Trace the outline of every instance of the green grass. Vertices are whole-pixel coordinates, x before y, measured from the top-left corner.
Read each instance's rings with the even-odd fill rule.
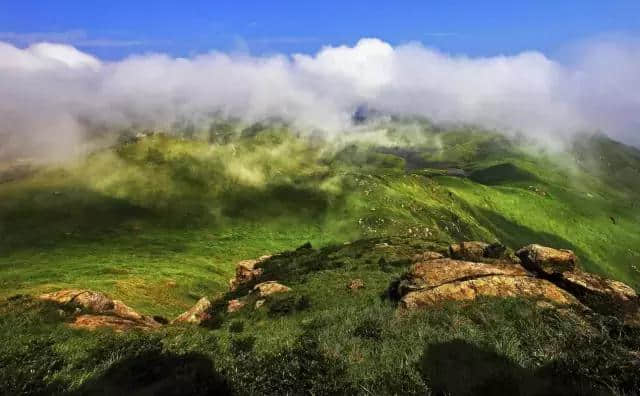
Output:
[[[639,386],[632,351],[638,348],[638,330],[621,326],[615,319],[595,314],[585,317],[576,311],[539,308],[534,302],[515,299],[483,299],[471,304],[446,304],[437,309],[400,314],[386,292],[392,282],[409,267],[407,256],[425,249],[441,249],[446,245],[414,238],[382,238],[317,249],[303,249],[275,256],[263,265],[266,278],[277,278],[293,288],[293,292],[271,297],[261,309],[253,309],[254,297],[248,297],[248,304],[237,313],[227,314],[223,302],[214,312],[212,327],[170,326],[156,332],[116,334],[107,331],[87,332],[70,329],[63,324],[74,316],[73,310],[63,311],[52,304],[38,303],[25,296],[0,303],[0,338],[12,341],[0,344],[0,379],[10,394],[49,394],[68,391],[83,394],[110,394],[154,389],[163,394],[203,394],[216,388],[239,394],[295,394],[303,390],[309,394],[424,394],[429,390],[459,394],[494,394],[501,386],[527,394],[544,394],[562,389],[564,394],[625,393]],[[349,292],[345,284],[356,276],[363,280],[366,288]],[[225,295],[225,300],[245,292]]]
[[[453,353],[489,361],[507,375],[505,386],[527,388],[600,386],[622,392],[637,386],[625,360],[639,338],[632,331],[598,315],[586,319],[576,313],[550,311],[520,300],[484,300],[472,305],[453,305],[405,316],[398,315],[387,288],[408,268],[407,256],[426,249],[441,250],[456,240],[500,241],[513,250],[531,242],[575,250],[585,268],[640,288],[640,220],[638,208],[640,157],[637,150],[597,137],[562,152],[549,152],[488,132],[473,130],[436,130],[428,125],[396,121],[384,130],[327,142],[297,136],[282,125],[222,128],[224,135],[190,140],[160,135],[116,145],[70,163],[42,166],[28,172],[3,170],[0,179],[0,299],[73,287],[103,291],[144,313],[173,317],[202,297],[227,298],[244,296],[246,289],[226,295],[236,261],[291,250],[270,260],[264,276],[290,285],[295,292],[267,302],[262,310],[252,310],[252,303],[235,315],[226,314],[222,303],[217,309],[214,329],[172,326],[150,334],[72,331],[63,324],[74,315],[24,297],[3,301],[0,311],[0,382],[17,394],[66,392],[115,393],[130,387],[160,386],[168,392],[189,385],[192,393],[218,386],[242,394],[294,393],[303,388],[313,393],[423,394],[426,388],[464,394],[484,385],[469,378],[467,388],[457,389],[461,382],[438,371],[438,365],[458,372],[471,363],[446,358]],[[352,293],[345,285],[354,278],[364,279],[366,288]],[[446,168],[463,169],[468,177],[446,176]],[[146,374],[141,378],[128,377],[126,373],[136,369]],[[317,249],[292,251],[308,241]],[[476,378],[491,377],[491,373],[477,372]],[[154,373],[145,369],[149,364],[159,367]],[[553,376],[570,382],[553,383]]]

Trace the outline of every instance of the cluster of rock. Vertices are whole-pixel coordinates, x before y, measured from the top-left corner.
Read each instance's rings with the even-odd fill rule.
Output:
[[[229,287],[230,291],[236,291],[241,286],[253,282],[263,274],[263,269],[255,267],[260,264],[261,264],[273,256],[265,255],[257,259],[243,260],[236,264],[235,277],[229,280]]]
[[[570,250],[555,249],[534,244],[524,247],[507,257],[505,246],[474,241],[451,245],[446,253],[426,251],[411,257],[412,265],[395,290],[400,298],[401,307],[408,309],[431,307],[446,301],[470,301],[482,296],[501,297],[523,297],[542,301],[558,306],[576,306],[619,316],[630,324],[640,325],[640,299],[633,289],[626,284],[581,271],[576,255]],[[118,300],[114,300],[99,292],[72,289],[43,294],[39,299],[63,305],[76,307],[78,311],[70,325],[75,328],[92,329],[107,327],[119,331],[134,329],[148,330],[157,328],[168,322],[158,317],[152,317],[140,314]],[[246,296],[227,301],[227,312],[232,313],[240,310],[250,303],[258,310],[272,294],[291,292],[291,288],[274,281],[260,281],[264,271],[259,266],[271,256],[263,256],[258,259],[240,261],[236,266],[235,277],[229,281],[230,292],[236,292],[243,286],[251,289]],[[212,319],[213,303],[204,296],[191,308],[174,319],[171,323],[201,324]],[[347,285],[348,290],[354,292],[365,287],[362,279],[353,279]]]
[[[119,331],[129,330],[134,328],[147,330],[160,327],[163,324],[152,317],[140,314],[129,307],[119,300],[113,300],[102,293],[89,290],[83,290],[69,289],[41,295],[40,300],[53,302],[61,305],[74,306],[80,311],[84,310],[89,313],[83,313],[76,316],[71,324],[72,327],[92,330],[102,327],[107,327]]]
[[[496,244],[492,245],[480,242],[464,242],[456,245],[451,245],[448,252],[449,258],[434,252],[426,252],[413,258],[414,264],[398,285],[398,292],[401,297],[401,306],[408,309],[432,306],[443,301],[472,300],[480,296],[505,297],[522,297],[546,301],[558,305],[572,305],[619,315],[628,323],[640,323],[640,301],[634,290],[626,284],[585,272],[579,269],[577,256],[571,251],[556,249],[533,244],[524,247],[515,253],[516,259],[503,258],[505,249]]]
[[[82,329],[93,330],[100,328],[110,328],[116,331],[123,331],[133,329],[148,330],[160,327],[167,322],[160,318],[140,314],[119,300],[113,300],[103,293],[87,290],[67,289],[45,294],[39,296],[39,300],[52,302],[64,306],[77,308],[77,313],[70,324],[71,327]],[[229,285],[230,291],[235,291],[241,286],[257,282],[263,271],[255,266],[267,260],[271,256],[263,256],[257,259],[239,261],[236,266],[235,277],[230,280]],[[176,317],[171,323],[176,324],[184,323],[198,325],[212,319],[213,303],[203,296],[193,307]],[[267,281],[255,284],[250,293],[257,298],[255,305],[256,309],[264,304],[267,297],[273,294],[291,291],[290,288],[274,281]],[[227,304],[227,311],[230,313],[238,311],[246,305],[246,297],[242,298],[229,300]]]

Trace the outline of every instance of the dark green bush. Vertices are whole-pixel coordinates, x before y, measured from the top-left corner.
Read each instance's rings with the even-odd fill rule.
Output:
[[[240,333],[244,331],[244,322],[240,320],[235,320],[231,322],[229,326],[229,332],[234,333]]]
[[[307,296],[292,293],[284,293],[270,296],[266,304],[270,316],[275,316],[287,315],[299,311],[307,310],[310,306],[310,302]]]
[[[256,340],[255,336],[238,336],[240,337],[235,337],[231,339],[230,350],[235,354],[247,354],[253,351],[254,345]]]
[[[358,338],[368,339],[376,341],[380,341],[382,338],[382,324],[380,320],[376,318],[367,318],[361,322],[356,327],[353,332],[355,336],[360,337]]]

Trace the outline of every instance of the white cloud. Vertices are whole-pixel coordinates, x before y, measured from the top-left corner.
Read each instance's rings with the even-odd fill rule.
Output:
[[[68,45],[40,43],[22,49],[0,42],[0,140],[12,143],[0,148],[0,154],[40,146],[63,148],[81,137],[86,121],[115,126],[131,123],[168,124],[178,118],[190,117],[198,119],[214,112],[252,120],[273,116],[282,117],[303,126],[338,131],[347,128],[354,108],[363,103],[382,111],[426,116],[437,121],[473,123],[510,132],[519,131],[541,139],[599,129],[625,142],[640,143],[638,117],[640,106],[640,44],[626,40],[593,42],[582,47],[569,62],[558,62],[534,51],[514,55],[479,58],[452,56],[413,43],[395,47],[376,39],[363,39],[354,46],[325,47],[314,55],[256,57],[215,52],[187,59],[157,54],[135,56],[116,62],[103,62]]]

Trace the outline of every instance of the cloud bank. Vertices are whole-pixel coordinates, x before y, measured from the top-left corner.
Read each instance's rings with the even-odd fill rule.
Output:
[[[119,127],[132,124],[156,126],[169,125],[177,119],[203,119],[212,115],[241,118],[249,121],[278,116],[302,127],[320,128],[337,133],[348,128],[354,109],[363,104],[384,112],[427,117],[437,122],[472,123],[509,132],[520,132],[542,140],[555,137],[600,130],[619,140],[634,144],[640,144],[640,43],[630,40],[596,41],[584,45],[566,61],[561,62],[534,51],[509,56],[479,57],[452,56],[414,43],[394,47],[379,39],[362,39],[354,46],[325,47],[314,55],[297,54],[258,57],[242,54],[211,53],[190,58],[174,58],[161,54],[144,54],[113,62],[104,62],[69,45],[38,43],[22,49],[0,41],[0,155],[35,152],[65,153],[81,141],[89,126]]]

